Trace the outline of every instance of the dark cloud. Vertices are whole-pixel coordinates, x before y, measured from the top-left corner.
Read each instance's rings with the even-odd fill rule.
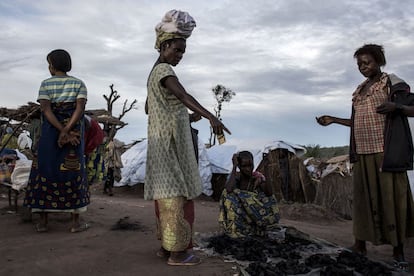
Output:
[[[227,141],[258,141],[280,139],[302,144],[342,145],[348,142],[346,128],[338,127],[321,128],[314,123],[314,116],[330,112],[343,117],[349,116],[352,92],[363,79],[357,69],[353,55],[355,49],[366,43],[384,44],[388,63],[384,70],[395,73],[410,83],[414,83],[414,58],[411,53],[414,46],[414,18],[411,13],[414,9],[414,1],[391,2],[387,0],[304,1],[300,0],[224,1],[215,0],[206,2],[183,0],[176,3],[175,8],[188,11],[197,20],[197,26],[187,43],[187,51],[180,65],[175,68],[177,75],[187,90],[212,112],[215,103],[210,89],[217,84],[222,84],[236,92],[236,97],[223,109],[224,121],[233,132]],[[89,90],[88,106],[99,109],[105,105],[101,94],[109,91],[108,85],[113,84],[122,96],[122,102],[126,99],[138,99],[140,109],[129,114],[124,118],[130,124],[119,134],[129,140],[146,135],[146,118],[141,109],[146,96],[146,79],[158,55],[154,48],[155,33],[153,28],[161,19],[165,12],[173,8],[168,1],[105,1],[93,0],[87,1],[66,1],[64,10],[59,1],[0,1],[0,57],[0,89],[14,95],[3,104],[18,105],[35,99],[40,81],[49,76],[45,56],[51,50],[57,48],[67,49],[73,57],[73,74],[84,80]],[[200,125],[200,139],[207,140],[209,132],[208,122],[204,120]],[[116,106],[116,113],[122,106]]]

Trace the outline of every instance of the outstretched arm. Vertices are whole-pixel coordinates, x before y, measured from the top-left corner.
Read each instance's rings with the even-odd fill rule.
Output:
[[[210,124],[215,134],[222,134],[223,130],[230,134],[231,134],[230,130],[225,127],[223,123],[216,117],[201,105],[196,99],[186,92],[184,88],[175,76],[171,76],[164,78],[163,85],[172,93],[187,107],[194,112],[199,114],[210,121]]]
[[[324,116],[317,117],[315,118],[316,120],[320,125],[325,126],[329,125],[333,123],[339,124],[341,125],[350,127],[351,125],[351,119],[349,119],[339,118],[327,115],[322,115]]]

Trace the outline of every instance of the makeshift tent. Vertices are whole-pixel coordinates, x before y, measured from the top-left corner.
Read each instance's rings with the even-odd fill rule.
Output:
[[[303,155],[306,151],[304,147],[282,141],[274,141],[264,147],[264,159],[257,169],[267,175],[267,180],[271,185],[273,193],[278,200],[282,200],[290,202],[296,202],[309,203],[313,202],[315,194],[315,188],[303,163],[299,157]]]
[[[121,175],[122,179],[118,182],[113,183],[115,187],[124,186],[133,186],[139,184],[143,184],[145,181],[145,172],[147,152],[147,140],[143,140],[133,146],[122,154],[121,158],[123,163],[123,167],[121,170]],[[203,193],[208,196],[211,196],[213,193],[211,183],[211,179],[212,175],[210,165],[204,145],[200,140],[198,144],[199,152],[199,170],[202,181],[203,189]]]
[[[305,162],[310,174],[313,175],[313,181],[316,186],[316,193],[314,203],[335,212],[345,219],[352,219],[352,198],[353,194],[352,173],[352,164],[350,163],[348,155],[342,155],[330,159],[326,161],[322,161],[314,162],[314,160],[307,159]],[[411,192],[414,198],[414,171],[407,171],[411,188]]]
[[[217,145],[207,149],[200,140],[198,145],[199,151],[199,169],[202,180],[203,188],[203,193],[211,197],[214,191],[216,197],[220,194],[224,186],[227,176],[232,171],[232,158],[233,154],[245,149],[239,148],[233,145]],[[145,180],[146,152],[147,148],[147,141],[145,140],[136,144],[126,151],[122,156],[122,161],[124,166],[121,170],[122,181],[114,183],[115,186],[132,186],[138,184],[143,184]],[[278,148],[284,148],[294,153],[303,154],[306,150],[302,147],[281,141],[277,141],[267,144],[262,150],[254,149],[248,149],[253,155],[256,169],[262,160],[263,152],[268,152]],[[217,186],[217,180],[221,181]]]
[[[315,176],[313,179],[316,186],[316,194],[314,203],[335,212],[346,219],[352,219],[352,195],[353,191],[352,182],[352,164],[350,163],[348,154],[334,157],[326,161],[319,161],[316,167],[311,164],[313,160],[307,160],[307,165],[310,170]]]

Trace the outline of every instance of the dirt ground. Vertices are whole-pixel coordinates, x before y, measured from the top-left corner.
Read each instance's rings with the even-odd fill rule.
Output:
[[[194,252],[202,258],[201,265],[190,267],[172,267],[166,264],[166,260],[156,256],[156,251],[161,246],[155,235],[155,226],[153,202],[143,200],[142,185],[116,188],[113,198],[103,194],[100,184],[95,184],[91,186],[92,192],[91,203],[87,212],[82,216],[83,220],[92,226],[86,232],[70,233],[70,216],[66,214],[54,214],[50,216],[48,233],[38,233],[34,231],[34,224],[39,218],[33,215],[33,222],[25,222],[21,206],[22,202],[22,194],[19,198],[19,210],[15,212],[8,207],[7,191],[3,186],[0,191],[0,275],[75,275],[79,276],[112,275],[188,275],[215,276],[238,275],[237,264],[230,262],[226,262],[221,258],[208,256],[199,250]],[[344,247],[352,245],[352,221],[339,219],[335,214],[313,205],[290,204],[281,206],[281,224],[294,227],[301,231]],[[218,231],[218,203],[208,197],[202,196],[196,200],[196,212],[195,233],[212,233]],[[368,243],[368,258],[390,263],[392,252],[391,246],[372,246]],[[414,241],[410,240],[406,247],[406,256],[410,264],[410,270],[414,272]],[[133,230],[112,230],[114,226],[124,217],[129,217],[126,221],[138,227]]]

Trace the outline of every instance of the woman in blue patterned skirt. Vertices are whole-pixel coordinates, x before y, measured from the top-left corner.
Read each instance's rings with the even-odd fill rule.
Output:
[[[71,69],[71,59],[69,53],[64,50],[59,49],[53,51],[47,55],[51,77],[42,82],[37,99],[40,104],[42,114],[41,118],[42,122],[41,133],[35,159],[33,163],[25,198],[24,205],[30,208],[35,213],[40,213],[41,220],[36,226],[36,231],[45,233],[48,229],[48,212],[70,212],[72,218],[71,233],[87,230],[88,225],[80,222],[79,214],[86,210],[89,200],[89,192],[85,169],[84,150],[84,113],[87,96],[87,90],[85,84],[80,80],[67,74]]]

